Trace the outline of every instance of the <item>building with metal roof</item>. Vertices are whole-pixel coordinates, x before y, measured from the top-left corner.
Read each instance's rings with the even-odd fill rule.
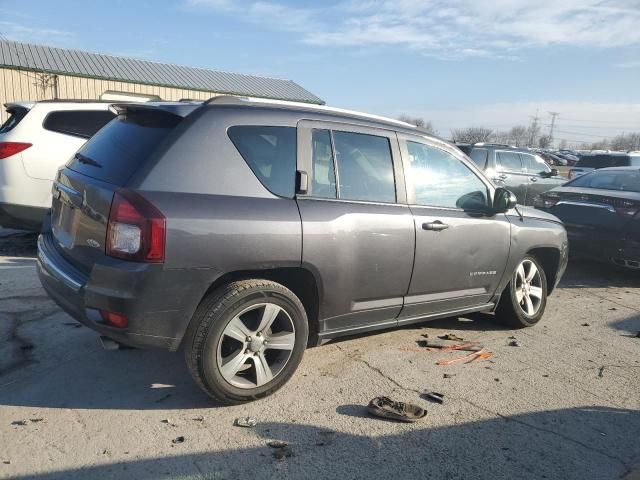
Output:
[[[205,100],[216,95],[237,95],[300,102],[323,105],[324,101],[291,80],[224,72],[110,55],[10,41],[0,40],[0,104],[14,101],[54,99],[104,99],[108,100],[147,99],[180,100],[184,99]],[[4,112],[0,112],[1,121]]]

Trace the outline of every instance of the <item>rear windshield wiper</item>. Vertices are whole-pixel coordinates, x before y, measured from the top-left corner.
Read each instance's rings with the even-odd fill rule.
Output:
[[[98,168],[102,168],[102,165],[96,161],[80,153],[76,153],[75,155],[75,159],[79,161],[81,163],[97,167]]]

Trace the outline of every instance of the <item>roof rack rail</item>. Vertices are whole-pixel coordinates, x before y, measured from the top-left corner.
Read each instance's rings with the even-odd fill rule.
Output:
[[[345,109],[314,104],[282,100],[253,97],[247,97],[227,95],[221,95],[212,97],[204,102],[204,105],[214,104],[227,105],[259,106],[263,105],[272,106],[290,107],[303,110],[350,115],[355,117],[382,122],[392,123],[405,128],[416,130],[422,133],[428,134],[428,132],[422,130],[412,124],[398,120],[386,117]]]
[[[478,146],[495,146],[500,147],[515,148],[519,148],[521,147],[516,147],[505,144],[496,143],[490,142],[476,142],[471,145]]]

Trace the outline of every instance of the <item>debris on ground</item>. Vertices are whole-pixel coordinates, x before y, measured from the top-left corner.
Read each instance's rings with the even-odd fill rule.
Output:
[[[508,346],[516,347],[520,347],[523,345],[517,340],[511,340],[508,344]]]
[[[439,334],[438,338],[444,340],[461,341],[464,341],[464,339],[456,335],[451,333],[446,333],[448,334],[440,335]]]
[[[367,410],[370,415],[393,420],[405,422],[414,422],[423,418],[427,415],[427,411],[419,406],[402,402],[395,401],[385,396],[380,397],[376,397],[370,401]]]
[[[194,421],[202,422],[204,421],[204,417],[202,416],[198,416],[191,419]]]
[[[162,423],[166,424],[172,427],[174,427],[178,426],[169,419],[162,419],[161,422]]]
[[[590,326],[590,324],[588,323],[584,323],[580,325],[586,327]]]
[[[8,460],[4,460],[6,461],[3,461],[3,463],[8,465],[12,463]]]
[[[605,366],[601,366],[599,369],[598,373],[598,377],[601,378],[603,377],[603,373],[605,368]]]
[[[440,366],[445,366],[460,362],[469,363],[477,361],[483,361],[493,357],[493,353],[484,349],[477,352],[473,352],[467,355],[461,357],[457,357],[452,359],[442,359],[437,361],[436,364]]]
[[[612,307],[608,309],[611,311],[616,311],[617,309],[617,307]]]
[[[36,423],[40,422],[44,420],[43,418],[34,418],[29,420],[31,421],[29,422]]]
[[[278,449],[279,448],[284,448],[288,446],[288,443],[284,441],[278,440],[272,440],[268,442],[267,443],[267,444],[269,447]]]
[[[494,378],[495,383],[496,382],[500,382],[500,379],[498,378]]]
[[[239,417],[234,420],[234,426],[249,428],[254,428],[257,424],[257,419],[253,417]]]
[[[185,437],[183,436],[179,436],[172,440],[173,445],[174,444],[179,444],[184,443],[185,439]]]
[[[433,349],[437,349],[441,351],[461,350],[468,351],[478,351],[484,347],[477,342],[469,342],[458,344],[453,344],[447,343],[443,341],[433,340],[419,340],[416,342],[419,346]]]
[[[444,401],[444,394],[436,392],[425,392],[422,396],[423,398],[432,402],[442,404]]]
[[[289,458],[293,456],[294,456],[293,452],[289,446],[285,446],[283,447],[274,449],[272,455],[275,459],[280,460],[285,458]]]
[[[24,426],[28,423],[26,421],[22,420],[18,420],[11,422],[11,425],[18,426]]]
[[[455,374],[449,373],[445,373],[444,375],[443,373],[443,378],[447,379],[452,378],[456,375]]]

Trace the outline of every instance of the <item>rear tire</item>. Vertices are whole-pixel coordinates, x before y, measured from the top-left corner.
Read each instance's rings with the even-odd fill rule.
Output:
[[[539,322],[545,311],[547,300],[547,281],[543,268],[536,258],[530,255],[526,255],[517,266],[508,285],[503,292],[496,311],[496,317],[502,323],[514,328],[532,327]]]
[[[308,323],[304,307],[296,295],[282,285],[268,280],[255,279],[233,282],[220,288],[207,296],[196,310],[186,334],[185,357],[190,373],[202,389],[215,400],[224,404],[237,404],[265,397],[282,387],[294,373],[302,358],[308,340]]]

